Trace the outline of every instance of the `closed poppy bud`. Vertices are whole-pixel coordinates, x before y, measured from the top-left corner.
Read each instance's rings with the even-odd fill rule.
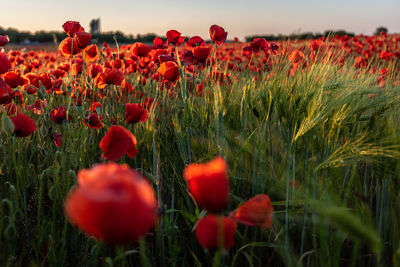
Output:
[[[182,44],[184,40],[184,37],[181,36],[181,33],[175,30],[170,30],[166,33],[168,44],[172,44],[178,46]]]
[[[229,187],[227,173],[227,166],[225,161],[222,157],[218,157],[207,163],[202,164],[194,163],[187,166],[184,171],[184,177],[188,184],[189,190],[192,195],[199,206],[213,212],[218,212],[223,210],[227,207]]]
[[[119,161],[126,153],[132,159],[138,152],[136,147],[137,143],[135,136],[131,132],[125,128],[121,126],[113,125],[109,129],[106,135],[102,139],[99,144],[100,149],[104,152],[102,157],[112,161]]]
[[[93,129],[99,129],[103,127],[104,127],[104,123],[103,125],[104,120],[103,116],[100,115],[100,117],[97,113],[93,113],[89,115],[88,118],[83,119],[83,124]]]
[[[126,123],[130,124],[128,123],[134,124],[138,122],[146,122],[148,119],[149,115],[149,111],[142,106],[142,105],[135,103],[127,103],[126,105],[125,118]]]
[[[239,222],[251,226],[259,226],[262,228],[267,229],[272,227],[272,218],[274,210],[270,199],[267,195],[263,194],[259,194],[250,199],[240,206],[238,208],[234,213],[231,213],[231,216]]]
[[[76,32],[74,35],[74,40],[77,44],[80,49],[82,49],[86,48],[89,43],[90,43],[92,36],[90,33],[82,31],[83,32]]]
[[[7,116],[3,116],[1,122],[2,130],[6,133],[10,135],[14,133],[14,125],[11,119]]]
[[[73,37],[75,33],[79,32],[83,32],[84,30],[84,29],[80,24],[79,22],[75,21],[66,21],[62,26],[65,32],[69,37]]]
[[[194,58],[199,61],[205,61],[209,55],[211,50],[211,47],[205,46],[198,46],[200,47],[195,47],[192,49],[192,53]]]
[[[215,214],[209,214],[199,220],[197,226],[196,231],[196,235],[197,239],[202,246],[206,249],[210,250],[220,248],[231,248],[234,244],[234,237],[237,226],[237,223],[232,219],[228,217],[213,215]]]
[[[6,53],[2,52],[0,52],[0,74],[6,73],[11,67],[11,63]]]
[[[212,25],[209,30],[211,40],[217,44],[217,45],[221,45],[222,44],[226,41],[227,37],[227,32],[221,27],[217,25]]]
[[[79,53],[81,50],[79,47],[77,42],[71,37],[67,37],[61,42],[59,46],[59,50],[63,56],[67,58],[71,56],[71,55],[75,55]]]
[[[77,177],[78,186],[72,190],[68,195],[65,202],[65,213],[70,222],[89,235],[110,244],[126,244],[139,240],[149,231],[155,226],[157,219],[157,213],[158,205],[154,190],[146,179],[126,164],[120,165],[114,163],[98,164],[90,169],[79,170]]]
[[[3,35],[5,36],[0,35],[0,47],[3,46],[4,46],[9,43],[9,39],[8,35]]]
[[[147,57],[150,51],[151,50],[149,46],[140,42],[136,42],[131,48],[131,53],[139,57]]]
[[[166,61],[168,62],[163,62],[158,69],[158,73],[166,80],[172,82],[173,82],[178,79],[179,75],[179,68],[177,64],[175,62],[171,61]]]
[[[14,126],[14,132],[15,136],[20,137],[26,137],[33,133],[36,129],[35,121],[33,119],[26,115],[21,113],[21,114],[15,116],[11,118],[11,120]]]

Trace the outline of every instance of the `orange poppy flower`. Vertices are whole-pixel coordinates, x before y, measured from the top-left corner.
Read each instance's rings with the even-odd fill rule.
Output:
[[[176,81],[178,79],[179,75],[179,69],[178,64],[172,61],[166,61],[168,62],[163,62],[158,69],[158,73],[166,80],[172,82]]]
[[[97,60],[99,56],[99,52],[98,48],[96,44],[92,44],[92,45],[86,47],[84,51],[86,56],[86,62],[93,62],[97,61]]]
[[[78,44],[75,39],[74,39],[71,37],[67,37],[61,42],[59,46],[59,50],[63,56],[67,58],[73,55],[74,55],[78,54],[81,50],[78,45]]]
[[[139,57],[147,57],[147,56],[150,51],[151,50],[149,46],[140,42],[136,42],[131,48],[131,53]]]

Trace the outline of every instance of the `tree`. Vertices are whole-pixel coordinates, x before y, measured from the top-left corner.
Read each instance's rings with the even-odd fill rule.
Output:
[[[381,33],[385,33],[386,34],[388,33],[388,29],[386,27],[380,26],[382,27],[378,27],[375,31],[374,35],[378,35],[377,36],[381,35]]]

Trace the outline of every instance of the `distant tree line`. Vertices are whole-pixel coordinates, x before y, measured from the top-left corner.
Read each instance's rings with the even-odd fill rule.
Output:
[[[350,36],[350,37],[355,35],[356,34],[349,32],[344,31],[346,30],[338,30],[336,31],[328,30],[323,33],[314,33],[310,32],[300,33],[294,33],[287,35],[281,35],[283,34],[275,35],[259,35],[249,36],[245,37],[246,41],[249,42],[253,40],[255,38],[264,38],[268,41],[289,40],[302,40],[313,39],[317,39],[321,37],[336,36],[334,35],[342,36],[346,35]]]
[[[37,31],[33,33],[28,31],[20,31],[13,28],[9,28],[5,29],[0,26],[0,35],[8,35],[11,43],[15,43],[34,42],[39,43],[60,42],[68,36],[64,32],[58,31]],[[99,44],[104,42],[111,43],[115,43],[115,39],[120,43],[131,43],[136,42],[151,43],[157,35],[153,33],[142,34],[138,34],[135,36],[131,35],[127,35],[119,31],[113,32],[106,32],[93,34],[92,41]],[[160,38],[165,40],[165,38],[160,37]]]

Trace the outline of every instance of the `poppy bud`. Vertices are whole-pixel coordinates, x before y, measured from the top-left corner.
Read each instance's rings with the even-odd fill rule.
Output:
[[[6,133],[10,135],[13,134],[14,130],[14,125],[11,120],[8,116],[3,116],[2,121],[2,125],[1,123],[2,129],[5,133]]]

